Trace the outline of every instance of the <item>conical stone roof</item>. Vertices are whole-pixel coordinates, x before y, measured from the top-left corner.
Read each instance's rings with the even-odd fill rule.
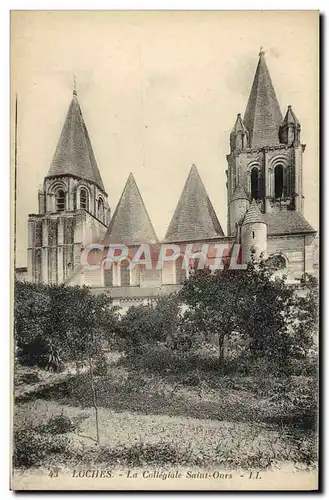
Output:
[[[195,240],[212,238],[218,236],[224,236],[222,229],[208,195],[198,172],[194,164],[191,169],[178,203],[168,228],[164,241],[171,242]]]
[[[245,216],[243,220],[242,225],[245,225],[251,223],[262,223],[266,224],[264,217],[259,208],[255,200],[253,199]]]
[[[282,116],[270,75],[265,61],[264,52],[260,51],[259,59],[247,106],[243,121],[249,133],[249,144],[251,148],[258,148],[266,146],[279,145],[279,129],[282,123]]]
[[[290,105],[289,105],[285,116],[283,122],[283,124],[289,124],[300,125],[298,120]]]
[[[122,194],[108,228],[103,242],[106,244],[114,242],[120,242],[127,245],[146,243],[157,243],[158,239],[138,188],[132,173],[130,173]]]
[[[248,200],[248,197],[244,188],[241,184],[238,184],[232,196],[231,201],[231,202],[236,200],[243,199]]]
[[[71,175],[95,183],[105,194],[105,189],[101,177],[94,154],[88,132],[85,124],[77,97],[76,91],[74,91],[73,96],[60,137],[57,146],[47,177],[52,177],[66,175]]]
[[[237,116],[236,121],[232,130],[231,134],[235,134],[239,132],[247,132],[247,130],[243,121],[241,117],[241,116],[240,112]]]

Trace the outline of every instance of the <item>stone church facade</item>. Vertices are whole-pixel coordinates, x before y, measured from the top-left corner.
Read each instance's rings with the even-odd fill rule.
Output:
[[[241,245],[243,262],[247,262],[251,254],[273,258],[279,272],[287,274],[290,282],[295,284],[304,273],[317,274],[318,258],[318,238],[316,232],[304,217],[303,170],[303,153],[306,146],[300,142],[301,126],[290,105],[282,116],[265,59],[261,51],[244,117],[238,113],[230,138],[230,152],[227,156],[226,184],[227,188],[227,236],[223,231],[196,167],[192,167],[163,241],[159,242],[134,177],[131,173],[112,217],[107,196],[75,90],[51,165],[38,196],[39,206],[38,214],[30,214],[28,220],[28,262],[27,279],[34,282],[78,284],[91,286],[95,293],[107,291],[119,305],[127,306],[145,301],[155,296],[177,290],[188,273],[182,264],[184,259],[181,255],[173,262],[169,262],[160,270],[140,264],[131,270],[127,267],[141,244],[149,243],[155,255],[161,243],[178,246],[184,251],[199,252],[204,245],[222,244],[231,247],[236,243]],[[93,270],[81,265],[81,251],[94,242],[106,245],[121,243],[129,246],[129,255],[126,260],[112,264],[102,261]]]

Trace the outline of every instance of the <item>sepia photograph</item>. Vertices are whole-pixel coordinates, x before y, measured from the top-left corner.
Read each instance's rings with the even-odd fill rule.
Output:
[[[319,156],[319,11],[63,11],[11,11],[11,69],[10,82],[12,286],[11,379],[11,490],[317,491],[319,487]]]

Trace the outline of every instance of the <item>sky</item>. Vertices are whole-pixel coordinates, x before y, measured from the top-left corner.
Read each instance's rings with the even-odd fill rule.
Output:
[[[11,17],[11,75],[12,133],[14,125],[14,98],[18,96],[17,152],[17,267],[27,265],[27,215],[38,211],[37,193],[49,169],[72,96],[74,74],[78,98],[113,214],[129,174],[133,173],[158,236],[163,239],[192,164],[197,166],[223,229],[226,235],[226,156],[229,152],[229,135],[238,113],[244,113],[258,60],[258,54],[262,46],[282,112],[291,104],[301,124],[301,139],[306,145],[304,156],[304,216],[318,230],[318,14],[314,11],[169,11],[145,12],[133,11],[15,11]]]

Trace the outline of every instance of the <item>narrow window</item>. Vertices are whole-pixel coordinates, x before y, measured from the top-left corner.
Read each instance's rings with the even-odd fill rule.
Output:
[[[56,211],[59,212],[64,211],[65,209],[65,193],[63,189],[59,189],[56,193]]]
[[[254,199],[258,199],[259,197],[259,172],[258,168],[254,167],[251,171],[251,198]]]
[[[126,261],[122,261],[120,266],[121,278],[121,286],[130,286],[130,270],[128,266],[129,266],[129,261],[125,260]]]
[[[99,197],[98,202],[98,219],[103,221],[104,215],[104,203],[101,197],[100,199]]]
[[[83,187],[80,191],[80,208],[84,209],[88,211],[89,211],[89,198],[87,190],[84,188]]]
[[[252,234],[253,240],[255,237],[255,232],[253,230]]]
[[[283,193],[283,169],[282,165],[279,165],[275,167],[275,198],[281,198]]]

